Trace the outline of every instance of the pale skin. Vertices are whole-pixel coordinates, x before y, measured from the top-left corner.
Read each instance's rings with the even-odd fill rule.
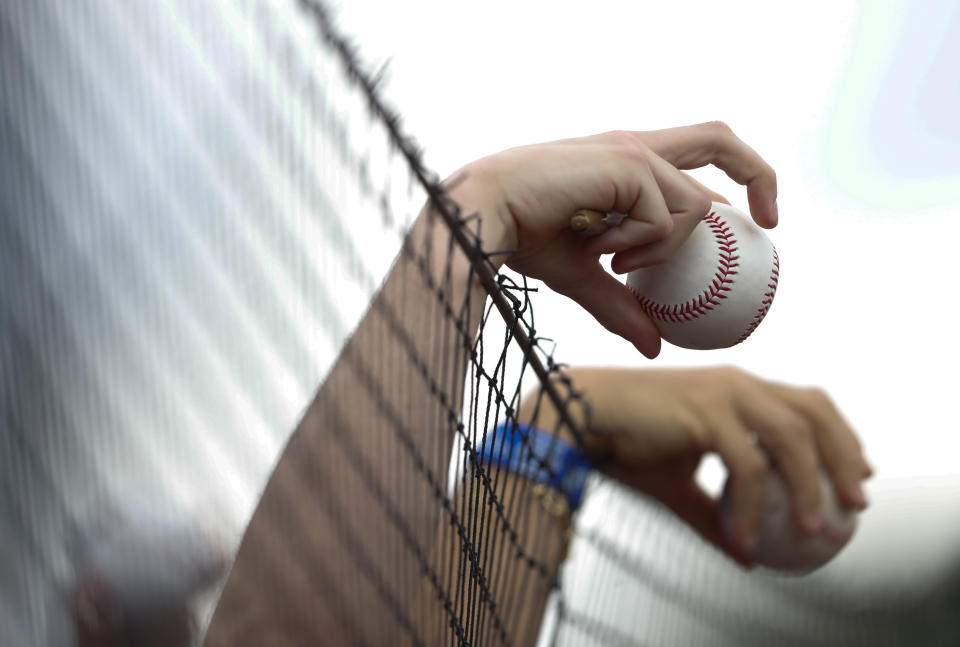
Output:
[[[591,428],[597,434],[587,437],[593,453],[614,458],[602,468],[613,477],[660,500],[711,542],[743,565],[750,565],[762,504],[762,481],[771,467],[769,458],[755,447],[757,442],[767,449],[792,489],[794,518],[799,527],[812,535],[820,531],[824,520],[819,517],[819,488],[809,488],[808,476],[821,462],[831,476],[840,500],[851,508],[862,509],[867,503],[860,483],[873,472],[863,456],[859,440],[828,397],[821,389],[793,387],[764,380],[733,367],[698,369],[652,369],[572,368],[567,371],[574,384],[583,390],[592,407]],[[730,471],[736,499],[735,538],[728,538],[721,529],[717,502],[701,489],[694,477],[701,460],[708,453],[717,453]],[[539,424],[550,425],[555,418],[555,410],[540,411]]]
[[[468,200],[497,213],[505,225],[506,246],[519,249],[508,265],[576,301],[610,331],[625,338],[651,359],[659,352],[659,334],[623,284],[605,272],[598,261],[601,254],[613,254],[612,267],[618,274],[664,261],[679,247],[715,200],[729,202],[680,171],[713,164],[746,189],[752,217],[761,227],[772,228],[778,223],[776,176],[772,168],[724,124],[714,123],[649,132],[618,131],[584,138],[513,149],[469,165],[481,187],[467,193]],[[663,462],[684,468],[672,484],[684,483],[683,502],[675,500],[680,490],[659,487],[659,498],[670,497],[681,516],[727,552],[737,553],[716,533],[715,510],[693,486],[692,475],[703,453],[717,452],[730,472],[734,510],[734,532],[741,562],[749,559],[760,521],[762,485],[770,461],[754,442],[754,429],[790,486],[795,519],[802,530],[819,531],[818,455],[823,461],[841,501],[857,509],[867,505],[860,482],[872,473],[855,434],[823,391],[775,384],[728,369],[671,374],[619,374],[611,380],[601,371],[582,372],[595,382],[606,381],[603,387],[589,391],[593,399],[613,395],[599,418],[592,421],[595,429],[616,439],[612,444],[620,458],[617,476],[631,481],[632,468]],[[624,212],[629,216],[622,224],[588,240],[569,230],[566,219],[579,208]],[[628,403],[639,390],[662,395],[645,402],[642,412]],[[657,411],[665,417],[648,426],[626,425],[622,421],[647,419]],[[617,414],[618,424],[608,429],[605,417]],[[672,442],[652,444],[667,433]],[[672,420],[668,433],[661,422]]]
[[[660,352],[660,335],[624,285],[600,266],[600,255],[613,254],[612,268],[620,273],[668,259],[720,196],[681,171],[713,164],[746,189],[752,218],[767,229],[778,223],[776,177],[772,168],[724,124],[712,123],[651,132],[618,132],[511,149],[471,163],[450,177],[450,195],[468,213],[477,212],[486,250],[516,249],[516,254],[493,258],[575,300],[610,332],[624,338],[650,359]],[[822,391],[776,384],[734,369],[679,370],[570,369],[570,378],[593,405],[589,451],[610,457],[603,468],[614,477],[659,499],[710,541],[743,564],[748,564],[760,520],[762,487],[771,459],[755,444],[761,441],[786,478],[797,523],[809,533],[817,533],[819,497],[817,461],[822,459],[842,502],[854,508],[866,506],[860,482],[871,473],[856,435]],[[404,348],[416,347],[432,375],[451,375],[450,384],[463,384],[465,365],[448,366],[463,345],[433,332],[445,316],[408,262],[401,258],[290,440],[250,524],[206,640],[207,645],[231,644],[239,637],[269,636],[273,644],[299,644],[307,637],[287,626],[298,618],[330,639],[347,609],[323,614],[327,599],[304,578],[286,577],[263,557],[278,552],[302,571],[309,560],[330,579],[357,577],[318,547],[339,545],[334,526],[323,516],[340,504],[314,496],[329,489],[324,473],[343,469],[344,458],[376,446],[367,457],[371,474],[394,471],[405,450],[376,435],[388,423],[381,409],[400,410],[410,419],[411,443],[427,448],[435,473],[444,473],[454,438],[437,434],[435,405],[410,410],[410,402],[431,402],[428,390],[416,379],[407,379],[404,396],[377,409],[370,394],[372,380],[396,381],[399,375],[379,376],[376,367],[408,366]],[[718,453],[730,472],[734,520],[732,541],[720,532],[716,505],[692,479],[699,461],[706,453]],[[475,335],[486,293],[470,276],[466,258],[454,251],[450,285],[451,302],[471,304],[466,329]],[[398,504],[419,544],[430,546],[440,515],[422,502],[434,500],[426,488],[421,499]],[[583,208],[629,214],[621,225],[588,239],[570,230],[571,215]],[[446,229],[427,218],[425,209],[409,238],[412,250],[423,250],[431,241],[445,249]],[[416,600],[416,564],[406,570],[385,566],[386,587]],[[350,513],[372,527],[378,523],[375,513],[364,519],[363,484],[358,480]],[[269,590],[273,599],[298,599],[298,605],[280,608],[258,603],[257,590]],[[340,414],[341,441],[331,443],[328,420]],[[398,327],[405,331],[404,345],[389,336]],[[551,559],[555,565],[564,555],[559,543]],[[459,412],[462,394],[456,394],[451,409]],[[541,424],[556,412],[541,408]],[[445,271],[435,264],[431,270],[438,279]],[[519,416],[529,415],[529,402],[524,402]],[[359,419],[346,414],[365,412]]]
[[[612,267],[617,274],[665,261],[685,240],[715,200],[727,202],[725,198],[679,171],[713,164],[746,188],[753,218],[762,227],[771,228],[777,224],[776,177],[772,168],[721,123],[713,123],[649,132],[616,131],[595,136],[511,149],[468,165],[464,170],[476,185],[462,191],[480,210],[497,214],[502,222],[505,241],[519,250],[508,266],[530,277],[543,280],[549,287],[575,300],[609,330],[632,342],[642,353],[652,358],[659,352],[660,336],[623,284],[605,272],[598,261],[601,254],[613,254]],[[569,228],[569,217],[580,208],[627,213],[629,217],[618,226],[586,241]]]

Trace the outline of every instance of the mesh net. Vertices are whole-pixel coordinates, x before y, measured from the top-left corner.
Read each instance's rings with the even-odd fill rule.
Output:
[[[533,314],[534,289],[521,277],[494,271],[490,259],[510,251],[486,248],[480,219],[459,209],[379,97],[378,72],[368,72],[323,5],[312,0],[251,0],[244,2],[77,3],[42,0],[0,6],[0,232],[2,429],[0,433],[0,547],[0,636],[10,645],[316,645],[474,645],[903,644],[947,623],[943,610],[899,607],[876,592],[855,599],[834,580],[812,577],[803,583],[748,577],[660,507],[593,471],[576,515],[560,489],[542,483],[562,476],[551,458],[589,433],[589,408],[563,373]],[[535,451],[531,435],[508,436],[521,423],[543,430],[546,443]],[[537,479],[499,466],[525,460]]]

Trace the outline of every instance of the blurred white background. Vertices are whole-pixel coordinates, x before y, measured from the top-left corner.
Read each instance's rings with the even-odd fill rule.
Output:
[[[733,364],[771,379],[825,387],[862,436],[878,474],[871,488],[906,477],[930,482],[959,474],[960,437],[954,404],[960,345],[956,340],[955,249],[960,233],[960,165],[955,154],[960,140],[960,7],[952,0],[870,3],[843,1],[803,3],[737,2],[488,2],[481,5],[434,0],[413,0],[401,3],[353,0],[336,4],[345,31],[355,35],[364,58],[375,66],[391,59],[385,96],[403,114],[405,126],[425,147],[427,163],[444,176],[473,159],[517,145],[619,129],[647,130],[717,120],[725,121],[778,171],[781,225],[771,232],[782,261],[781,283],[771,314],[747,343],[724,351],[698,352],[666,346],[653,367]],[[575,364],[649,365],[629,344],[607,334],[571,301],[544,293],[538,300],[538,325],[559,343],[559,358]],[[694,175],[746,210],[746,192],[714,168]]]

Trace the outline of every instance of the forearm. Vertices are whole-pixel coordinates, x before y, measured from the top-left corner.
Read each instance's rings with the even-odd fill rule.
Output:
[[[396,627],[410,625],[409,604],[425,569],[434,568],[428,561],[441,511],[436,488],[446,489],[448,466],[460,411],[468,350],[478,327],[486,294],[440,218],[421,214],[397,263],[285,448],[248,528],[204,644],[299,644],[312,636],[329,644],[350,644],[350,638],[361,634],[373,644],[385,644],[397,638]],[[484,243],[487,248],[503,245],[504,234],[497,221],[484,221]],[[348,589],[328,590],[334,584],[350,583]]]
[[[478,534],[476,548],[484,554],[481,564],[483,578],[496,611],[487,611],[479,623],[464,623],[474,630],[467,638],[479,644],[495,642],[498,635],[505,634],[513,644],[535,644],[548,598],[556,583],[560,565],[566,557],[572,526],[572,512],[564,494],[497,464],[497,460],[481,459],[479,465],[469,466],[457,485],[454,497],[455,509],[488,511],[484,532]],[[516,416],[517,421],[571,443],[575,442],[558,412],[542,388],[536,388],[520,401]],[[428,645],[446,644],[450,638],[450,629],[438,610],[435,595],[428,582],[424,580],[414,606],[415,617]],[[460,557],[460,545],[456,536],[441,527],[432,558],[440,570]],[[584,411],[579,400],[567,409],[579,425],[583,423]],[[556,387],[564,399],[569,401],[568,384],[557,383]],[[486,429],[487,441],[496,446],[491,439],[492,429]]]

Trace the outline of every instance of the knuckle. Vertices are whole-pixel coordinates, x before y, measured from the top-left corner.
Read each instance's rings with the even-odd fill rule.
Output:
[[[688,431],[690,440],[695,451],[703,453],[712,450],[714,444],[711,430],[709,426],[701,421],[697,421],[689,425]]]
[[[741,382],[746,378],[746,373],[740,368],[733,365],[720,365],[708,370],[715,376],[715,378],[723,382],[734,384]]]
[[[777,175],[773,168],[764,163],[757,173],[756,175],[757,179],[767,187],[772,193],[774,200],[777,196]]]
[[[655,228],[656,233],[659,237],[662,240],[666,239],[672,231],[672,217],[668,215],[663,221],[656,223]],[[668,257],[672,251],[672,246],[664,245],[664,251]]]
[[[454,177],[463,177],[468,183],[492,184],[498,180],[498,170],[497,166],[500,161],[496,156],[489,156],[471,162],[462,168],[462,172]]]
[[[813,427],[804,419],[797,417],[790,417],[784,421],[783,428],[788,438],[792,444],[810,444],[814,439]]]
[[[692,206],[692,210],[698,221],[704,218],[709,212],[712,207],[713,202],[710,196],[707,195],[701,191],[698,191],[694,199]]]
[[[624,155],[644,170],[649,170],[651,167],[646,149],[640,145],[635,143],[632,145],[623,146]]]
[[[761,481],[765,479],[769,473],[770,467],[767,460],[758,452],[753,452],[744,460],[743,469],[743,476],[747,479],[753,481]]]
[[[820,387],[809,387],[804,390],[804,395],[808,401],[816,407],[828,410],[833,410],[834,406],[833,402],[829,395]]]
[[[855,435],[851,434],[849,438],[849,444],[844,447],[843,454],[843,462],[848,466],[851,471],[859,471],[864,455],[863,448],[859,440]]]
[[[650,164],[646,152],[643,147],[635,143],[623,142],[617,141],[612,148],[614,154],[628,163],[624,166],[636,165],[631,168],[624,168],[625,173],[632,175],[638,170],[642,172],[649,170]]]
[[[734,131],[726,122],[719,120],[714,120],[706,124],[707,127],[717,135],[723,137],[734,136]]]
[[[633,133],[627,130],[618,129],[606,133],[606,137],[615,144],[621,147],[631,149],[636,149],[640,143]]]

